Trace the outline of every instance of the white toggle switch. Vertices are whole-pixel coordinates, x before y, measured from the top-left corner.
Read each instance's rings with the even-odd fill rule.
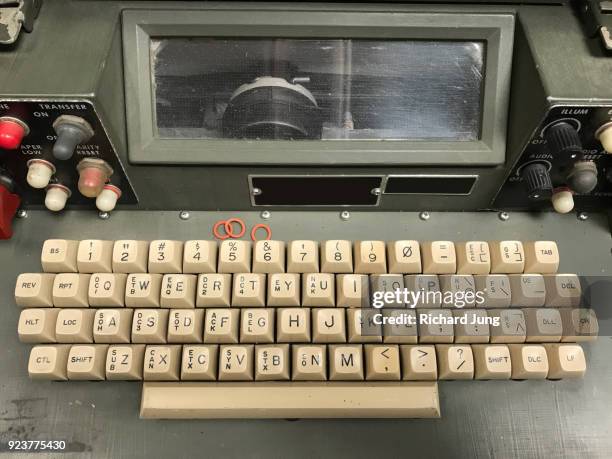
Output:
[[[596,136],[601,143],[605,151],[612,154],[612,122],[604,125],[596,132]]]
[[[119,188],[111,184],[106,184],[96,199],[96,205],[99,210],[103,212],[110,212],[115,208],[117,200],[119,199],[122,193]]]
[[[28,171],[27,176],[27,182],[31,187],[39,189],[47,187],[52,176],[57,171],[54,165],[48,161],[40,159],[32,159],[27,162]]]
[[[63,210],[66,204],[67,200],[71,195],[70,189],[63,185],[59,184],[52,184],[47,187],[45,199],[45,205],[47,209],[51,211],[56,212]]]
[[[573,210],[574,206],[574,201],[572,192],[567,188],[561,188],[554,191],[551,199],[554,210],[559,213],[564,214],[569,212]]]

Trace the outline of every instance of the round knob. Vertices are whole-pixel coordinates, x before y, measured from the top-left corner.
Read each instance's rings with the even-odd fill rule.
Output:
[[[99,210],[103,212],[110,212],[115,208],[117,200],[119,199],[122,193],[120,189],[114,185],[110,184],[106,184],[101,193],[97,196],[96,201],[96,205]]]
[[[578,132],[575,126],[568,122],[562,121],[548,127],[544,132],[543,136],[547,142],[549,150],[553,155],[561,154],[570,156],[582,154],[582,146]]]
[[[6,117],[2,117],[0,120],[0,148],[10,150],[17,149],[21,144],[23,137],[29,133],[29,130],[26,124],[16,118]]]
[[[57,139],[53,148],[53,154],[56,159],[61,160],[66,160],[72,157],[77,145],[88,140],[93,136],[94,132],[90,125],[82,118],[70,115],[62,115],[56,119],[53,125],[57,135]]]
[[[574,201],[572,193],[568,188],[561,188],[554,191],[551,200],[554,210],[559,213],[564,214],[570,212],[574,207]]]
[[[71,195],[71,191],[66,186],[59,184],[50,184],[47,188],[45,199],[45,204],[46,208],[54,212],[61,211],[65,207],[67,200]]]
[[[595,136],[601,143],[604,149],[608,153],[612,153],[612,121],[607,123],[602,126],[596,131]]]
[[[56,169],[54,165],[48,161],[40,159],[32,159],[27,162],[28,172],[27,171],[26,181],[31,187],[39,189],[45,188],[49,183],[52,176],[56,171]]]
[[[567,177],[568,185],[574,192],[583,194],[591,192],[596,187],[598,180],[598,173],[596,165],[593,161],[578,161],[573,167]]]
[[[547,166],[542,163],[532,163],[522,168],[521,172],[521,176],[527,188],[528,197],[531,199],[536,199],[544,197],[550,197],[552,192],[552,185],[550,175]]]
[[[105,184],[113,173],[113,170],[108,163],[103,160],[95,158],[85,158],[78,163],[77,168],[79,174],[78,189],[82,195],[91,198],[97,197],[102,191]]]

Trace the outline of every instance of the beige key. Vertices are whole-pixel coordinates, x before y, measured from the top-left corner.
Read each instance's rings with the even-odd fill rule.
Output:
[[[125,294],[126,290],[127,274],[117,273],[97,273],[91,275],[88,292],[88,301],[90,306],[99,307],[123,307],[125,304]]]
[[[292,379],[300,381],[319,381],[327,379],[326,345],[291,345],[292,351]]]
[[[525,266],[524,271],[530,273],[553,274],[557,272],[559,265],[559,251],[556,242],[552,241],[528,241],[523,244],[525,255]]]
[[[404,276],[404,284],[406,289],[414,295],[409,298],[407,306],[411,308],[437,308],[442,306],[443,300],[440,287],[440,280],[438,275],[430,274],[419,274],[415,275],[408,275]]]
[[[314,273],[319,272],[319,253],[318,244],[316,241],[306,240],[297,240],[289,242],[287,250],[287,272],[294,273]]]
[[[182,272],[186,274],[212,273],[216,272],[218,249],[217,241],[201,240],[190,240],[185,242],[183,256],[183,267]]]
[[[243,309],[241,312],[240,343],[274,343],[275,309]]]
[[[15,287],[15,300],[17,305],[23,307],[53,307],[53,287],[55,274],[41,273],[23,273],[18,276]]]
[[[544,277],[540,274],[515,274],[509,276],[510,283],[512,294],[512,306],[527,307],[539,307],[544,306],[546,298],[546,291]]]
[[[96,311],[93,324],[93,340],[97,343],[129,343],[131,338],[131,331],[133,315],[134,310],[122,308],[124,309],[100,309]]]
[[[512,363],[512,379],[546,379],[549,371],[549,367],[546,350],[543,345],[529,344],[525,345],[521,344],[508,344]]]
[[[79,273],[93,273],[112,272],[112,256],[114,241],[88,239],[80,241],[77,253],[77,265]]]
[[[277,342],[283,343],[284,342],[310,342],[311,332],[310,322],[311,316],[310,308],[282,308],[277,310]]]
[[[300,278],[300,274],[294,273],[276,273],[268,275],[267,298],[267,306],[299,306],[301,301]]]
[[[328,273],[353,273],[352,245],[351,241],[345,240],[329,240],[322,243],[321,248],[321,272]]]
[[[281,241],[265,240],[259,240],[254,244],[253,264],[252,271],[255,273],[283,273],[285,270],[285,242]]]
[[[55,276],[54,280],[52,293],[53,297],[53,303],[55,307],[89,307],[88,296],[89,283],[91,274],[60,273]]]
[[[411,380],[415,381],[426,380],[437,380],[437,362],[435,348],[433,345],[400,345],[402,373],[402,380]]]
[[[336,304],[340,307],[366,307],[370,305],[369,288],[369,279],[367,275],[359,274],[341,274],[336,276],[336,287],[337,297]]]
[[[492,274],[488,275],[478,275],[474,276],[476,288],[476,293],[480,295],[477,299],[478,304],[477,307],[493,308],[505,308],[510,307],[513,302],[513,292],[509,278],[507,274]]]
[[[565,344],[549,343],[543,345],[547,353],[547,358],[549,365],[548,379],[582,378],[586,371],[586,361],[583,349],[579,344]]]
[[[346,342],[346,336],[345,315],[344,310],[333,308],[312,308],[312,341],[315,343],[342,343]]]
[[[255,380],[262,381],[281,380],[285,381],[290,379],[289,344],[278,344],[274,345],[255,345]]]
[[[198,278],[196,294],[196,307],[206,307],[213,306],[217,307],[222,306],[230,306],[231,286],[232,278],[232,274],[200,274]]]
[[[443,295],[442,302],[442,307],[459,308],[471,308],[475,306],[476,296],[476,288],[474,276],[470,275],[450,274],[452,275],[440,275],[439,278],[441,291]]]
[[[482,380],[506,380],[511,378],[512,368],[510,352],[507,345],[499,345],[477,344],[472,346],[472,350],[474,358],[475,368],[475,379]]]
[[[206,309],[204,334],[203,343],[238,343],[240,311],[239,309],[212,309]]]
[[[376,319],[377,314],[381,314],[379,310],[368,308],[351,308],[346,310],[347,317],[348,343],[375,343],[382,342],[382,326],[379,320]]]
[[[421,252],[423,269],[423,273],[430,274],[454,274],[456,271],[456,259],[455,244],[451,241],[431,241],[421,243]]]
[[[490,326],[490,343],[523,343],[526,339],[526,323],[523,311],[519,309],[498,309],[487,311],[489,316],[494,321]]]
[[[63,309],[58,313],[55,332],[56,340],[59,343],[89,343],[93,342],[93,323],[95,312],[93,309]]]
[[[127,274],[134,273],[143,273],[147,271],[148,265],[149,241],[133,240],[118,240],[114,242],[112,254],[112,270],[116,273],[123,273]]]
[[[581,308],[565,308],[560,310],[563,327],[563,331],[562,342],[583,342],[596,340],[599,333],[599,326],[596,314],[593,309]]]
[[[454,309],[452,312],[456,322],[454,326],[455,343],[488,343],[490,338],[490,329],[489,324],[491,320],[488,315],[486,310],[482,309],[460,310]]]
[[[302,305],[307,306],[326,306],[328,307],[335,306],[335,280],[333,274],[325,273],[311,273],[302,275]]]
[[[355,241],[354,246],[354,272],[362,274],[371,274],[386,273],[387,271],[385,241]]]
[[[523,311],[525,316],[526,326],[526,342],[559,342],[563,333],[563,326],[561,316],[559,310],[550,308],[525,308]]]
[[[146,345],[143,368],[143,379],[146,381],[174,381],[179,379],[181,363],[181,345]]]
[[[521,241],[490,241],[489,245],[491,256],[491,273],[505,273],[512,274],[524,272],[525,256],[523,245]]]
[[[221,244],[219,252],[218,269],[218,273],[246,273],[251,272],[252,243],[250,241],[234,240],[223,240]]]
[[[167,340],[168,343],[201,343],[203,338],[204,311],[200,309],[172,309],[169,313]]]
[[[67,363],[70,346],[66,345],[43,345],[41,346],[35,346],[31,349],[28,364],[28,374],[31,379],[60,380],[67,380]]]
[[[67,363],[67,375],[69,380],[105,380],[105,370],[108,345],[100,344],[92,344],[88,345],[73,345],[70,350]]]
[[[454,340],[453,311],[449,309],[422,309],[418,311],[418,330],[420,343],[452,343]]]
[[[329,364],[329,379],[342,381],[359,380],[364,380],[363,357],[362,345],[354,345],[336,344],[328,346]]]
[[[260,306],[265,306],[265,298],[266,276],[265,274],[253,273],[238,273],[233,275],[232,306],[247,306],[251,307]]]
[[[253,363],[254,345],[221,345],[219,351],[219,381],[249,381],[254,379],[254,365]]]
[[[422,268],[419,242],[415,240],[400,240],[387,243],[387,256],[389,268],[389,273],[414,274],[421,273]]]
[[[414,309],[402,309],[383,309],[382,312],[384,320],[383,327],[384,343],[417,343],[418,339],[417,320],[417,311]]]
[[[163,276],[160,300],[161,307],[174,308],[195,308],[195,296],[197,280],[196,276],[192,274],[167,274]]]
[[[143,372],[145,345],[110,345],[107,351],[106,360],[106,380],[142,380]]]
[[[154,274],[141,273],[128,275],[126,282],[125,299],[125,306],[133,308],[147,308],[160,307],[160,303],[162,280],[163,276],[160,274]]]
[[[41,253],[41,264],[44,272],[50,273],[73,272],[77,272],[77,254],[79,245],[79,241],[74,240],[56,239],[50,239],[44,241]]]
[[[218,357],[218,345],[183,345],[181,372],[181,380],[190,380],[213,381],[217,379]]]
[[[489,247],[487,242],[483,241],[456,242],[455,244],[457,263],[457,274],[488,274],[490,271],[491,263]]]
[[[148,257],[148,272],[153,273],[170,274],[182,272],[182,260],[184,243],[182,241],[168,240],[155,240],[150,242]]]
[[[400,354],[398,345],[385,345],[365,344],[365,374],[367,380],[400,380]]]
[[[576,307],[580,305],[582,293],[580,279],[576,274],[556,274],[543,276],[546,288],[546,306],[561,307]]]
[[[18,332],[19,340],[24,343],[52,343],[56,341],[55,332],[58,314],[60,310],[56,308],[44,308],[42,309],[25,309],[21,311],[18,323]]]
[[[137,343],[165,343],[168,324],[168,317],[169,311],[166,309],[138,309],[134,311],[132,326],[132,342]]]
[[[470,379],[474,379],[474,360],[471,346],[467,345],[457,345],[437,344],[436,348],[439,371],[439,379],[444,380]]]

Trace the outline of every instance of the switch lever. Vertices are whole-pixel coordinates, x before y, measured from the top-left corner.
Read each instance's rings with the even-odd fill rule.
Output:
[[[53,127],[57,134],[57,139],[53,148],[53,154],[56,159],[61,160],[67,160],[73,156],[76,146],[90,139],[94,133],[93,129],[89,123],[80,117],[69,115],[62,115],[55,120]]]
[[[12,221],[18,208],[20,207],[21,200],[18,194],[14,193],[14,183],[12,179],[5,175],[0,175],[0,239],[10,239],[13,233],[12,228]]]

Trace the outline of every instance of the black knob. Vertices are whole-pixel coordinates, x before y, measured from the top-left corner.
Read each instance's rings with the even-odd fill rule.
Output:
[[[52,150],[54,157],[59,160],[66,160],[72,157],[75,151],[76,146],[88,140],[93,136],[94,132],[89,123],[82,118],[70,115],[62,115],[56,119],[53,125],[57,135],[57,139]]]
[[[575,126],[568,122],[562,121],[548,127],[544,132],[543,135],[548,145],[549,151],[554,155],[566,155],[572,157],[581,156],[582,152],[582,148],[581,141]]]
[[[596,165],[593,161],[580,161],[575,163],[574,167],[570,171],[567,177],[567,184],[574,192],[583,194],[591,192],[596,187],[598,180],[598,173]]]
[[[524,167],[521,171],[521,176],[526,186],[529,199],[547,199],[551,197],[552,193],[552,182],[546,165],[542,163],[533,163]]]

